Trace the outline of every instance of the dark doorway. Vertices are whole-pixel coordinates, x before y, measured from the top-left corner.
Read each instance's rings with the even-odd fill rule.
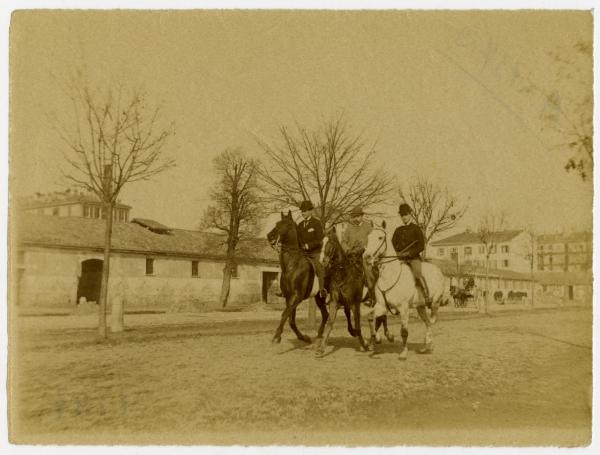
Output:
[[[276,283],[278,276],[278,272],[262,272],[262,299],[264,303],[269,303],[269,299],[270,289],[272,294],[272,288]]]
[[[101,280],[103,261],[98,259],[92,259],[81,262],[81,274],[78,285],[77,294],[77,305],[79,302],[81,297],[85,297],[88,302],[92,301],[98,303],[100,292]]]
[[[573,300],[574,298],[574,293],[573,286],[568,286],[568,298],[569,300]]]

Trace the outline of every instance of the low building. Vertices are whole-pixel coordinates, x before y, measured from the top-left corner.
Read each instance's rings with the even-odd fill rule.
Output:
[[[429,261],[437,265],[448,280],[448,285],[453,286],[462,287],[464,278],[473,278],[475,285],[480,292],[484,292],[486,285],[486,279],[489,279],[488,287],[489,285],[490,296],[500,292],[503,300],[507,298],[512,293],[519,293],[528,297],[531,296],[532,289],[536,289],[537,283],[535,278],[529,273],[524,273],[501,269],[490,269],[486,272],[485,267],[469,264],[460,265],[454,261],[448,260],[430,259]]]
[[[576,301],[591,302],[593,293],[593,279],[591,270],[585,271],[557,272],[539,272],[534,275],[539,284],[540,293],[545,297],[557,298],[566,301]]]
[[[110,269],[109,299],[118,293],[124,298],[125,311],[153,311],[200,310],[217,306],[225,261],[225,244],[223,235],[204,232],[169,228],[150,220],[137,219],[133,222],[114,223]],[[24,213],[15,218],[11,227],[14,233],[11,251],[12,297],[20,312],[74,312],[82,301],[98,301],[102,266],[105,225],[104,220],[75,217],[52,217]],[[270,302],[277,285],[279,274],[278,255],[265,240],[256,239],[240,242],[231,286],[230,301],[233,306],[263,301]]]

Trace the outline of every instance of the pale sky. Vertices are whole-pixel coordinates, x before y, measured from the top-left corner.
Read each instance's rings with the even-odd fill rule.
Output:
[[[378,163],[403,182],[418,174],[427,176],[469,202],[470,209],[461,227],[473,226],[484,212],[505,210],[515,225],[533,224],[540,231],[591,228],[593,187],[563,170],[568,154],[546,149],[552,145],[542,131],[539,116],[544,104],[534,96],[521,93],[514,72],[529,73],[542,84],[551,84],[552,64],[547,52],[571,47],[579,39],[592,40],[592,15],[585,12],[373,12],[242,11],[118,12],[33,12],[16,13],[11,28],[11,186],[14,195],[57,190],[64,146],[50,126],[46,115],[65,113],[68,105],[58,86],[72,68],[85,64],[93,80],[101,84],[121,80],[132,85],[143,84],[153,101],[163,103],[163,118],[175,122],[176,136],[165,146],[165,153],[175,158],[178,167],[147,182],[135,183],[125,189],[120,199],[133,207],[132,216],[151,218],[173,227],[195,228],[208,202],[207,191],[213,181],[210,160],[227,147],[239,147],[260,158],[256,137],[272,142],[278,139],[278,126],[298,123],[315,128],[329,118],[343,114],[350,127],[368,142],[377,141]],[[389,203],[395,207],[399,200],[392,197]]]

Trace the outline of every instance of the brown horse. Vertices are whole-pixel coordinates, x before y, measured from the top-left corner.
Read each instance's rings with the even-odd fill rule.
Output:
[[[345,254],[337,236],[334,227],[327,232],[321,254],[322,262],[328,273],[330,294],[329,307],[329,315],[324,336],[316,348],[316,356],[322,356],[329,336],[333,327],[338,308],[342,305],[347,315],[352,310],[354,317],[354,330],[350,332],[352,336],[358,337],[360,349],[368,351],[368,345],[363,338],[360,323],[360,305],[363,299],[363,292],[365,281],[362,258],[359,254],[352,257]]]
[[[307,258],[303,253],[299,246],[296,224],[293,219],[290,210],[287,215],[281,214],[281,219],[267,235],[268,241],[273,245],[279,243],[281,247],[280,256],[281,275],[280,282],[281,291],[286,301],[286,306],[282,313],[280,322],[272,341],[279,344],[285,323],[289,317],[289,323],[297,338],[307,343],[311,343],[311,338],[301,333],[296,324],[296,307],[304,300],[310,297],[315,273],[312,266]],[[321,313],[322,318],[317,337],[322,337],[323,331],[328,315],[325,299],[317,293],[314,299]]]

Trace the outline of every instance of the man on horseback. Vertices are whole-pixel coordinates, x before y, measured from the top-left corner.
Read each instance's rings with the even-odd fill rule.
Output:
[[[313,205],[310,201],[306,200],[301,203],[300,208],[303,219],[297,224],[298,240],[300,247],[303,251],[311,263],[314,269],[318,279],[320,296],[324,298],[327,294],[324,281],[324,270],[320,260],[320,254],[323,243],[324,234],[322,225],[320,220],[313,216]]]
[[[350,216],[350,221],[342,235],[341,244],[347,255],[351,257],[353,256],[358,258],[362,264],[365,276],[367,287],[369,291],[369,297],[371,301],[371,306],[375,303],[374,286],[376,279],[374,268],[367,263],[363,258],[363,254],[367,245],[368,237],[373,228],[372,222],[368,220],[364,220],[364,213],[362,207],[357,206],[352,209]]]
[[[397,228],[393,235],[392,244],[400,260],[406,262],[410,267],[413,273],[417,286],[421,288],[427,305],[431,305],[432,301],[427,284],[422,274],[422,259],[420,254],[424,249],[424,237],[421,228],[415,224],[412,218],[412,209],[408,204],[402,203],[399,207],[399,213],[404,225]]]

